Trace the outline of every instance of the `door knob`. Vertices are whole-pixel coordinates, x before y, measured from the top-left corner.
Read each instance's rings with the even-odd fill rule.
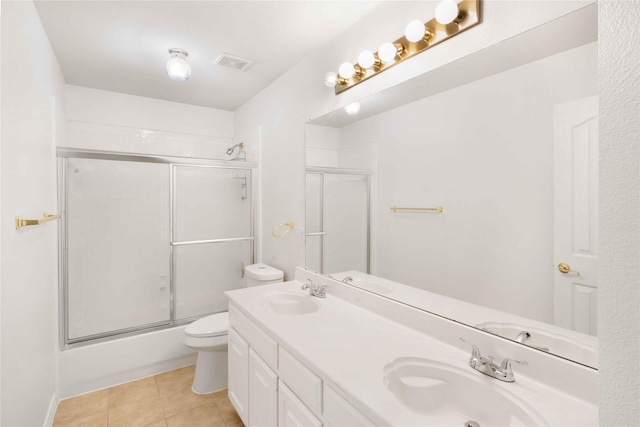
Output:
[[[558,268],[559,271],[564,274],[571,273],[576,273],[574,274],[579,275],[581,274],[577,271],[571,270],[571,267],[566,263],[560,263],[557,268]]]

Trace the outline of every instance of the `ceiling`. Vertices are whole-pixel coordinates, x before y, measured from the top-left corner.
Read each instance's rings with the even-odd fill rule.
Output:
[[[347,28],[375,7],[381,0],[347,1],[94,1],[35,1],[36,7],[46,33],[68,84],[232,111],[256,94],[305,57]],[[168,78],[165,69],[170,47],[187,50],[192,70],[191,78],[182,84]],[[246,72],[212,64],[221,52],[255,61]]]

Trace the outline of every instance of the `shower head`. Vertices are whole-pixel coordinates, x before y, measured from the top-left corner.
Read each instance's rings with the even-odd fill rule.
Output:
[[[242,148],[243,150],[244,145],[243,143],[239,143],[227,149],[226,154],[230,156],[232,155],[235,149],[235,148],[239,147],[241,152]]]

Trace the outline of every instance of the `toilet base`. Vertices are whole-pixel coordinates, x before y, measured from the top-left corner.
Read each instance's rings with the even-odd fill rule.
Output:
[[[199,394],[208,394],[225,389],[228,385],[228,354],[226,344],[208,349],[200,349],[198,352],[196,366],[192,388],[193,392]]]

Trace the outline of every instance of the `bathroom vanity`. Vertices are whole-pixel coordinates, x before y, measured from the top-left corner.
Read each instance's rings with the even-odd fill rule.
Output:
[[[531,426],[597,426],[596,370],[545,353],[477,330],[299,268],[294,281],[226,292],[229,298],[229,397],[246,426],[423,426],[430,425]],[[506,357],[528,362],[528,366],[513,365],[514,382],[501,381],[469,367],[473,347],[459,339],[475,344],[488,361],[491,354],[498,364]],[[317,286],[326,286],[326,298],[313,297],[301,287],[312,282]]]

